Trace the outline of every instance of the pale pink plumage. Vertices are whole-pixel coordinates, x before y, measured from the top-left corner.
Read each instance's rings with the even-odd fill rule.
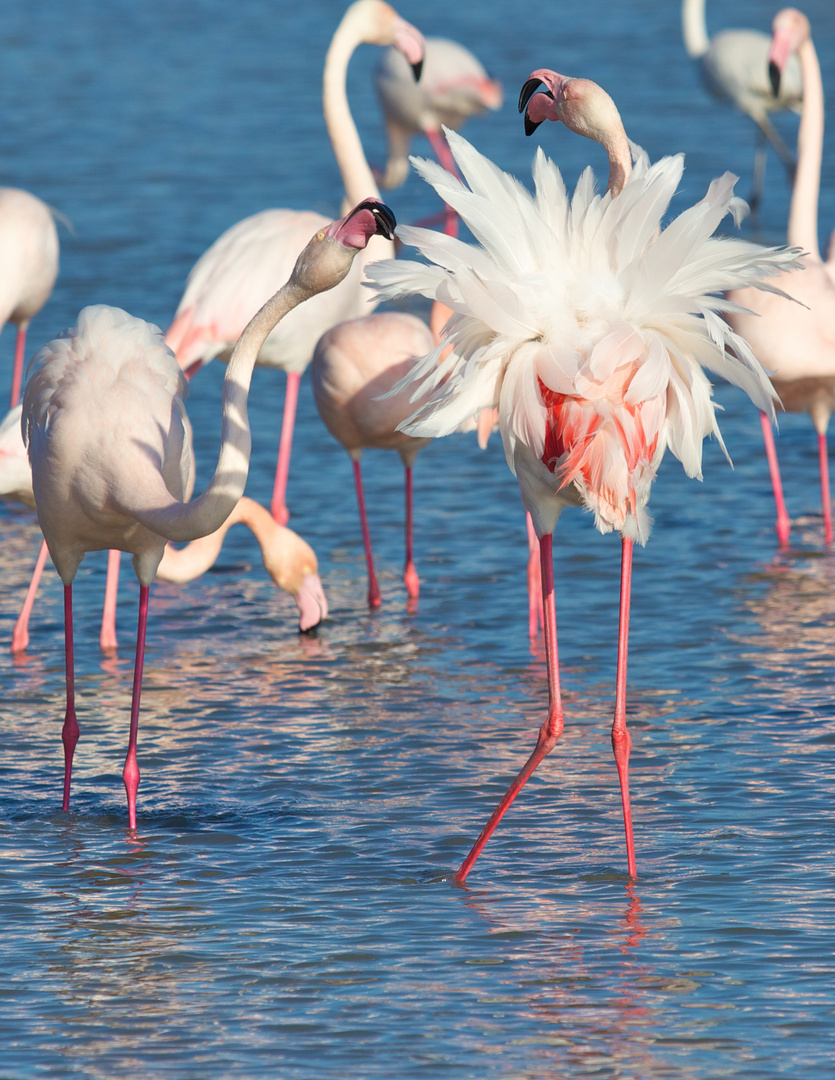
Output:
[[[824,127],[824,97],[819,66],[807,17],[794,9],[786,9],[775,15],[772,60],[781,72],[792,55],[799,57],[803,78],[803,108],[798,138],[798,163],[788,225],[788,242],[806,252],[800,260],[804,272],[782,275],[777,284],[791,299],[750,289],[728,292],[728,299],[740,308],[729,312],[726,318],[732,327],[747,338],[761,363],[769,370],[784,409],[791,412],[809,412],[818,436],[821,491],[826,543],[832,540],[826,432],[835,403],[835,261],[822,262],[818,242],[818,203]],[[788,542],[790,523],[783,496],[771,426],[764,417],[763,428],[777,508],[776,528],[781,545]]]
[[[683,171],[682,157],[664,159],[652,167],[639,151],[633,168],[628,142],[613,101],[595,84],[541,69],[530,76],[520,99],[529,132],[545,119],[557,120],[604,145],[610,161],[609,187],[597,195],[592,174],[586,169],[570,199],[556,167],[539,150],[534,163],[535,196],[481,155],[458,134],[446,133],[466,186],[429,161],[414,164],[467,225],[478,243],[473,245],[411,227],[399,230],[401,239],[418,247],[427,263],[382,264],[369,270],[386,300],[416,293],[445,302],[453,311],[446,342],[454,351],[438,365],[438,347],[414,367],[411,379],[415,397],[425,399],[403,430],[422,437],[448,434],[469,415],[497,407],[506,454],[539,537],[550,706],[534,749],[455,876],[463,881],[488,838],[539,762],[555,746],[564,725],[558,671],[551,535],[563,507],[580,504],[592,511],[599,531],[620,530],[623,550],[616,700],[612,737],[621,788],[629,873],[636,874],[628,783],[629,736],[625,712],[626,668],[633,540],[645,542],[652,526],[646,509],[654,473],[667,447],[679,458],[689,476],[700,476],[703,438],[719,434],[705,366],[742,387],[761,408],[770,409],[774,390],[748,347],[718,316],[726,305],[718,294],[732,281],[769,287],[763,278],[792,262],[792,253],[711,236],[726,213],[737,209],[731,176],[713,182],[705,198],[661,230],[661,221]]]
[[[213,477],[200,496],[185,503],[191,467],[187,420],[182,397],[185,379],[158,329],[118,309],[101,306],[83,309],[75,327],[44,347],[33,360],[23,402],[23,419],[39,523],[64,586],[67,683],[67,709],[62,735],[65,748],[64,809],[68,808],[72,758],[78,735],[74,704],[72,619],[72,580],[86,551],[116,549],[131,552],[140,587],[140,608],[128,754],[123,773],[128,799],[130,828],[136,826],[136,794],[139,782],[136,746],[149,588],[163,557],[166,540],[190,541],[219,529],[240,501],[248,473],[251,441],[246,402],[254,365],[261,346],[274,325],[299,303],[343,280],[356,255],[377,232],[392,237],[393,215],[379,200],[367,200],[340,221],[319,230],[299,256],[288,281],[261,309],[245,328],[231,356],[223,384],[221,447]]]
[[[328,219],[313,211],[265,210],[229,228],[200,258],[192,270],[166,338],[183,370],[216,357],[225,358],[250,318],[273,292],[275,282],[286,279],[298,254],[314,230],[327,224]],[[395,45],[415,67],[423,57],[423,37],[382,0],[357,0],[346,11],[334,35],[326,59],[323,80],[323,112],[349,205],[379,194],[349,110],[346,92],[346,74],[352,53],[359,44]],[[371,260],[394,257],[394,243],[379,238],[362,253],[342,285],[292,313],[269,335],[258,356],[258,365],[285,369],[289,377],[272,506],[273,517],[284,525],[287,519],[286,488],[299,379],[310,362],[316,342],[326,328],[369,311],[370,293],[361,287],[364,266]]]
[[[15,407],[20,401],[26,334],[30,321],[41,309],[50,295],[58,273],[59,243],[52,212],[40,199],[22,189],[0,188],[0,316],[0,330],[9,321],[17,327],[17,334],[9,407]]]

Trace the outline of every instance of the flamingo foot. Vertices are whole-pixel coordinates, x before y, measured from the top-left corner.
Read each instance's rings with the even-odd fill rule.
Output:
[[[128,752],[123,771],[123,779],[127,795],[129,819],[129,829],[136,830],[136,813],[137,793],[140,780],[140,775],[135,750],[132,746]]]
[[[406,565],[404,571],[404,580],[409,598],[415,600],[419,597],[420,580],[413,561],[409,560]]]
[[[778,539],[779,546],[786,549],[789,545],[789,540],[791,524],[787,515],[777,516],[775,525],[775,529]]]
[[[370,581],[368,593],[368,605],[370,609],[375,610],[381,606],[381,596],[378,584],[375,577]]]
[[[29,644],[29,640],[28,625],[22,625],[19,619],[14,628],[12,638],[11,649],[13,653],[24,652]]]
[[[69,810],[69,802],[71,775],[74,752],[79,736],[79,728],[74,709],[72,705],[68,706],[62,731],[62,740],[64,747],[65,766],[64,771],[64,784],[62,808],[65,812]]]

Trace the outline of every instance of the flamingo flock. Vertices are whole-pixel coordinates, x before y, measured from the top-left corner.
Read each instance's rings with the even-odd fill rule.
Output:
[[[660,464],[668,450],[690,478],[702,479],[702,446],[708,436],[722,442],[709,374],[740,388],[760,414],[777,508],[777,539],[785,547],[790,530],[772,430],[779,409],[809,413],[818,435],[824,544],[832,540],[826,431],[835,395],[835,254],[821,255],[817,235],[823,137],[823,87],[808,17],[793,8],[775,13],[770,36],[756,31],[706,32],[704,0],[682,0],[682,24],[687,54],[698,63],[708,90],[750,115],[759,131],[751,203],[763,197],[765,140],[778,152],[793,188],[785,245],[756,243],[737,232],[747,210],[716,146],[716,178],[698,202],[671,210],[685,167],[682,153],[652,161],[630,138],[616,102],[600,84],[541,66],[519,72],[519,139],[537,134],[532,191],[458,132],[470,117],[500,109],[503,89],[467,48],[445,38],[427,37],[382,0],[355,0],[341,16],[324,59],[322,114],[342,182],[336,221],[314,210],[265,209],[229,227],[194,264],[166,331],[117,307],[96,303],[83,307],[75,323],[34,352],[22,385],[27,326],[47,302],[59,269],[54,211],[25,191],[0,188],[0,251],[9,270],[0,286],[0,316],[17,327],[9,413],[0,427],[0,498],[34,509],[45,542],[10,645],[18,653],[31,647],[29,624],[40,575],[49,556],[63,585],[65,674],[63,810],[69,811],[73,761],[80,734],[75,705],[74,580],[87,553],[109,551],[100,646],[116,649],[115,608],[120,554],[129,552],[140,589],[124,784],[131,832],[137,829],[139,716],[152,581],[192,582],[214,564],[230,526],[248,525],[273,583],[296,598],[302,632],[330,617],[318,559],[310,543],[287,527],[289,468],[301,376],[309,366],[320,421],[351,458],[367,569],[369,610],[382,606],[360,463],[364,450],[397,450],[405,472],[405,590],[413,612],[422,588],[414,557],[413,467],[418,452],[435,439],[477,430],[482,446],[496,426],[529,522],[528,633],[544,639],[548,702],[536,743],[451,878],[462,885],[514,800],[558,744],[568,718],[560,687],[552,540],[563,509],[583,508],[597,532],[620,534],[621,554],[617,664],[611,737],[622,805],[628,877],[639,874],[630,790],[627,673],[633,558],[650,537],[649,500]],[[247,404],[254,366],[284,369],[287,382],[270,510],[245,495],[252,445]],[[212,359],[224,360],[217,465],[197,496],[186,385]],[[348,62],[362,44],[386,48],[375,74],[389,157],[380,173],[370,166],[348,103]],[[411,165],[444,204],[444,230],[397,223],[379,190],[403,185]],[[570,193],[558,167],[563,138],[546,120],[601,146],[609,173],[599,188],[591,164]],[[796,160],[772,126],[773,112],[801,111]],[[425,137],[439,161],[408,156],[412,141]],[[429,323],[415,314],[416,303],[432,303]],[[395,256],[395,237],[420,257]],[[485,498],[494,482],[485,463]]]

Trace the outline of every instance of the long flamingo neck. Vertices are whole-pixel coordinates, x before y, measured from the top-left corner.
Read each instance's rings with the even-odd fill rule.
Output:
[[[606,192],[614,196],[620,193],[629,177],[632,169],[631,155],[627,137],[623,128],[602,144],[607,152],[609,160],[609,176]]]
[[[803,106],[797,141],[797,168],[791,202],[787,234],[788,244],[798,246],[820,261],[818,238],[818,204],[824,128],[824,95],[819,63],[812,40],[807,38],[797,50],[801,66],[803,85]]]
[[[354,205],[369,197],[380,198],[380,193],[364,152],[359,135],[351,114],[347,96],[347,70],[350,59],[357,46],[365,39],[355,13],[349,11],[337,28],[326,56],[323,77],[323,111],[326,126],[343,183],[347,204]],[[379,258],[393,258],[395,254],[394,242],[379,237],[374,239],[358,257],[362,265]]]
[[[689,57],[694,60],[704,55],[708,50],[710,44],[706,26],[705,13],[705,0],[684,0],[682,7],[682,31],[686,50]]]

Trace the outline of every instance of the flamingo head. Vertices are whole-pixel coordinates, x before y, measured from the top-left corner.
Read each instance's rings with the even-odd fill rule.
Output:
[[[361,202],[343,218],[333,222],[316,233],[299,255],[291,277],[291,284],[304,295],[312,295],[333,288],[345,278],[358,251],[364,249],[373,236],[379,235],[393,241],[396,220],[391,210],[380,199],[370,198]]]
[[[538,69],[531,74],[522,87],[519,100],[519,113],[524,112],[526,134],[530,135],[545,120],[560,121],[576,133],[605,144],[607,133],[622,126],[618,111],[610,95],[592,80],[564,76],[547,69]],[[537,92],[541,84],[546,88],[542,91]]]
[[[811,31],[809,20],[803,13],[793,8],[784,8],[775,15],[772,25],[772,40],[768,58],[769,68],[769,77],[774,95],[778,96],[782,73],[789,58],[803,43],[810,39]]]

